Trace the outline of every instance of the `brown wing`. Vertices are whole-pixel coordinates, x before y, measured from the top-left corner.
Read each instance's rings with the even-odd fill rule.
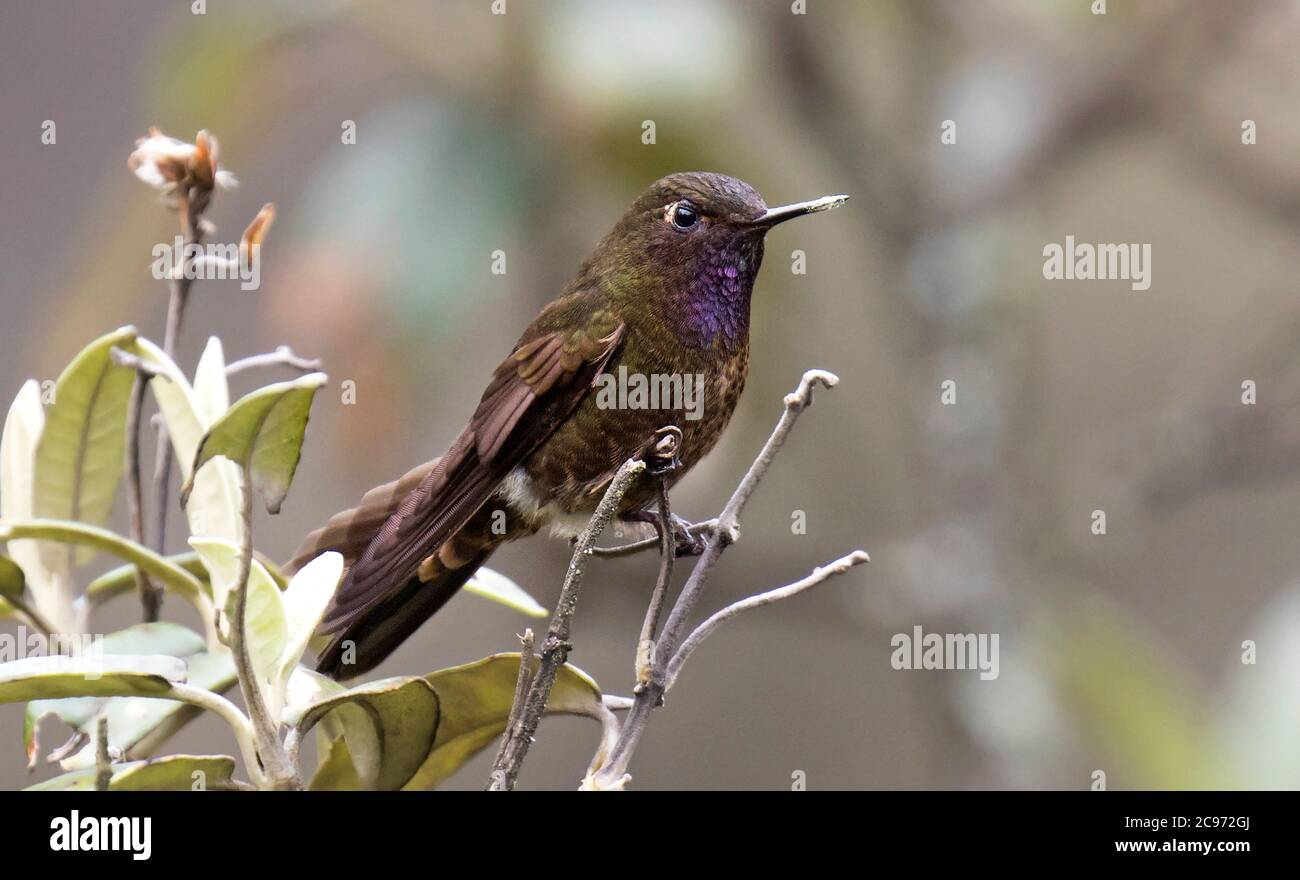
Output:
[[[550,305],[497,370],[467,428],[388,517],[350,569],[321,628],[325,632],[336,632],[377,602],[406,585],[424,559],[429,556],[486,502],[506,475],[550,435],[583,399],[623,338],[624,326],[611,311],[590,309],[590,294],[581,291]]]
[[[322,553],[333,550],[342,554],[346,566],[352,566],[365,550],[374,536],[392,514],[396,512],[402,501],[413,492],[439,463],[440,459],[436,458],[414,468],[397,480],[379,486],[367,491],[356,507],[345,510],[332,516],[323,527],[308,534],[303,540],[291,560],[281,568],[284,573],[291,575]]]

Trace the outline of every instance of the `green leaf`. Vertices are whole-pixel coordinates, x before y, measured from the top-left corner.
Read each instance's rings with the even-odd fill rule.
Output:
[[[34,518],[34,493],[37,447],[46,420],[38,383],[30,379],[23,386],[8,412],[0,442],[0,520],[19,521]],[[61,632],[77,630],[74,607],[75,586],[68,570],[69,554],[46,554],[59,557],[59,566],[51,566],[36,542],[29,539],[9,542],[9,553],[25,574],[35,609]],[[11,616],[16,610],[7,601],[0,610]]]
[[[153,760],[114,765],[109,791],[182,791],[224,789],[231,787],[235,764],[234,758],[226,756],[204,756],[173,755]],[[96,768],[91,768],[70,772],[28,787],[24,791],[67,791],[95,789]]]
[[[222,343],[218,337],[211,336],[199,360],[193,385],[194,393],[199,405],[200,414],[209,426],[217,421],[229,409],[230,403],[225,361]]]
[[[24,723],[24,742],[30,768],[38,755],[37,731],[41,720],[54,715],[86,737],[93,734],[94,718],[107,707],[109,711],[111,745],[123,750],[132,745],[162,719],[186,705],[172,700],[151,700],[78,698],[61,700],[44,699],[31,701],[26,708]],[[168,622],[154,622],[135,625],[103,637],[98,644],[104,654],[121,655],[163,655],[184,659],[204,650],[205,644],[202,636],[183,626]],[[207,686],[196,680],[192,667],[186,676],[190,684]],[[94,761],[93,744],[89,749],[90,763]],[[66,761],[65,769],[72,769]]]
[[[87,601],[92,609],[115,597],[127,593],[134,593],[136,586],[134,578],[135,566],[127,564],[111,569],[88,583],[85,594]],[[167,561],[196,577],[211,596],[211,586],[208,580],[208,570],[197,553],[191,551],[164,557]],[[282,591],[287,585],[287,581],[272,560],[255,550],[255,558],[275,581]]]
[[[433,688],[423,677],[400,677],[367,683],[307,706],[296,723],[304,736],[318,722],[331,713],[341,721],[344,739],[358,779],[365,788],[389,791],[402,788],[421,765],[432,748],[439,723],[439,699]]]
[[[288,636],[284,604],[277,583],[255,558],[251,563],[245,619],[245,642],[252,665],[272,716],[277,717],[283,704],[283,687],[279,676],[280,662]],[[231,542],[214,538],[191,538],[190,542],[208,569],[215,603],[222,609],[228,624],[231,619],[239,569],[239,548]]]
[[[226,459],[218,459],[209,464],[194,479],[194,487],[185,508],[192,535],[222,537],[239,544],[242,538],[242,530],[239,465]],[[209,340],[196,369],[193,391],[206,431],[226,413],[230,404],[225,362],[221,341],[213,335]]]
[[[334,595],[343,575],[343,556],[333,551],[321,554],[305,566],[293,577],[283,595],[287,634],[280,662],[279,680],[281,689],[285,688],[293,671],[297,666]]]
[[[307,788],[313,791],[358,791],[366,789],[355,768],[345,739],[341,736],[324,743],[325,756],[318,766]]]
[[[202,611],[206,600],[205,590],[201,581],[188,572],[145,547],[105,529],[75,522],[48,520],[34,520],[15,522],[0,520],[0,541],[31,538],[88,546],[111,554],[141,568],[151,576],[192,602]]]
[[[442,713],[435,744],[418,770],[403,787],[408,790],[424,790],[439,784],[483,748],[498,740],[504,731],[513,702],[520,660],[518,652],[490,656],[475,662],[435,672],[424,677],[438,694]],[[567,664],[560,669],[546,708],[547,713],[577,714],[600,718],[603,698],[598,685],[584,672]]]
[[[150,380],[149,385],[161,411],[184,481],[194,480],[193,502],[185,506],[191,534],[226,538],[239,543],[241,532],[238,468],[228,461],[215,464],[196,477],[191,473],[199,444],[215,420],[209,413],[214,401],[201,399],[174,361],[150,341],[139,337],[130,348],[136,355],[159,371],[161,375]],[[205,352],[210,370],[212,345]],[[209,388],[204,391],[209,397],[215,393]],[[222,384],[226,380],[222,364]],[[210,386],[213,380],[209,378],[204,381]],[[219,342],[215,351],[220,354]]]
[[[433,738],[415,769],[400,786],[405,790],[423,790],[438,785],[482,749],[498,740],[504,731],[513,702],[520,657],[518,653],[497,654],[472,663],[432,673],[422,678],[436,693],[438,710]],[[321,745],[322,762],[310,783],[311,790],[339,790],[372,787],[366,784],[373,760],[374,738],[356,717],[343,725],[353,734],[343,747],[337,739]],[[545,713],[579,714],[600,719],[606,715],[598,685],[582,671],[568,664],[560,668]],[[424,731],[408,729],[401,731],[405,742],[412,747],[425,740]],[[394,779],[402,774],[394,773],[387,778]],[[315,705],[329,705],[329,699]],[[397,683],[410,680],[392,679]],[[332,700],[347,698],[345,694]]]
[[[74,697],[163,696],[170,692],[172,682],[184,682],[186,673],[185,662],[177,658],[153,655],[104,655],[89,654],[80,656],[51,656],[28,658],[0,664],[0,703]]]
[[[109,351],[114,347],[130,348],[137,337],[134,327],[124,327],[100,338],[83,350],[61,374],[55,385],[55,399],[46,412],[46,422],[37,446],[34,492],[34,513],[37,518],[68,520],[103,526],[109,516],[124,466],[125,419],[134,378],[134,370],[114,364]],[[51,569],[64,566],[69,555],[68,548],[42,543],[41,552]],[[93,555],[87,547],[75,556],[80,565]]]
[[[480,567],[462,589],[466,591],[499,603],[532,617],[542,618],[549,616],[549,611],[511,579],[491,569]]]
[[[124,347],[161,374],[149,380],[149,387],[158,404],[183,477],[188,479],[195,451],[208,426],[201,416],[197,398],[187,379],[171,357],[149,340],[141,337]]]
[[[0,442],[0,517],[8,519],[28,519],[33,517],[34,477],[36,462],[36,451],[45,421],[38,383],[34,380],[27,380],[9,408]]]
[[[0,598],[8,600],[21,601],[25,591],[26,584],[24,572],[13,560],[6,556],[0,555]]]
[[[184,726],[202,714],[203,709],[175,700],[141,698],[107,699],[106,713],[109,723],[110,744],[131,760],[148,757]],[[217,693],[225,693],[238,682],[232,655],[228,652],[216,653],[195,653],[187,658],[187,684]],[[80,751],[62,761],[61,766],[67,770],[93,766],[95,761],[95,744],[93,740],[93,719],[83,725],[88,742]]]
[[[325,373],[311,373],[293,381],[269,385],[240,398],[212,427],[200,444],[192,470],[195,474],[206,462],[217,456],[222,456],[248,469],[253,487],[261,494],[269,512],[278,513],[289,488],[301,454],[302,443],[314,394],[326,381]],[[182,504],[187,503],[192,486],[192,479],[182,491]]]

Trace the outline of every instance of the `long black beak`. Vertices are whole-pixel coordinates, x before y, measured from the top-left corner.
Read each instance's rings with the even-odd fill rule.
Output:
[[[836,208],[848,201],[849,195],[834,195],[769,209],[766,213],[753,221],[751,225],[770,227],[788,220],[803,216]]]

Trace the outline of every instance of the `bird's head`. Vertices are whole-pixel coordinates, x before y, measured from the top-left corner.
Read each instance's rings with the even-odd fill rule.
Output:
[[[838,207],[849,198],[839,194],[771,209],[754,187],[736,178],[706,171],[671,174],[652,183],[635,201],[593,255],[585,275],[599,274],[612,293],[636,300],[671,298],[686,310],[703,300],[743,298],[746,309],[753,282],[762,261],[764,236],[772,227],[791,219]]]

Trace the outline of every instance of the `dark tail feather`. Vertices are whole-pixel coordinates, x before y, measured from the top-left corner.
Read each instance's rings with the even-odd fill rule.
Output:
[[[465,565],[443,572],[427,583],[414,577],[399,591],[372,606],[335,634],[317,660],[316,670],[335,679],[349,679],[369,672],[384,660],[452,597],[484,563],[495,548],[489,546]],[[345,663],[345,647],[352,647],[351,655]]]

